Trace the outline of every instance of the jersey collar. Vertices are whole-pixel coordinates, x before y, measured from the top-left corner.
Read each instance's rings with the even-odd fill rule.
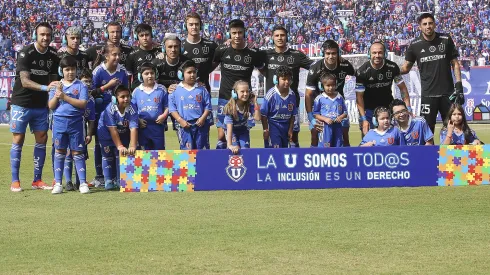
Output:
[[[407,128],[403,129],[399,124],[397,121],[398,128],[399,128],[401,132],[406,133],[407,133],[410,128],[411,128],[412,122],[412,118],[410,115],[409,120],[407,126]]]
[[[376,69],[372,63],[372,62],[370,59],[369,61],[371,68],[377,71],[381,69],[385,66],[386,62],[386,59],[383,59],[383,63],[381,67],[378,69]]]
[[[119,72],[121,69],[121,65],[119,64],[118,63],[115,71],[115,72],[111,74],[108,70],[105,64],[105,62],[103,62],[101,66],[102,66],[102,67],[108,74],[112,76],[113,75],[117,72]]]
[[[335,68],[331,69],[329,69],[326,63],[326,61],[324,57],[323,59],[323,63],[326,69],[330,71],[332,71],[336,70],[339,65],[340,61],[338,60],[336,65]]]
[[[77,81],[76,77],[75,80],[72,82],[68,84],[67,83],[64,79],[61,79],[61,81],[63,84],[63,88],[67,88],[73,85]]]
[[[154,86],[152,88],[149,92],[145,91],[144,88],[143,83],[139,85],[138,89],[139,88],[142,91],[147,94],[150,94],[158,88],[158,83],[155,82]]]
[[[190,89],[187,89],[183,84],[183,82],[181,82],[177,85],[188,91],[194,90],[193,89],[198,87],[198,83],[196,82],[194,86]]]
[[[201,36],[198,41],[199,42],[195,42],[195,43],[189,41],[187,37],[186,40],[187,43],[195,45],[201,43],[202,39]]]
[[[277,85],[275,85],[274,88],[276,93],[284,100],[286,100],[288,98],[292,91],[290,88],[288,94],[286,97],[283,97],[277,87]]]
[[[330,100],[333,101],[337,100],[338,99],[342,98],[340,94],[338,92],[337,95],[333,98],[331,98],[323,92],[321,95],[325,98]]]
[[[33,44],[36,51],[40,54],[44,54],[48,52],[49,50],[49,46],[47,47],[45,52],[40,52],[36,45],[36,42],[33,43]]]

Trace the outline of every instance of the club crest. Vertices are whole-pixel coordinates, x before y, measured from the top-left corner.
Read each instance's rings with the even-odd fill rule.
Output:
[[[230,178],[231,179],[236,182],[240,181],[242,179],[246,173],[247,168],[244,165],[243,156],[241,155],[230,155],[229,158],[228,165],[225,169],[225,170],[227,174]]]
[[[394,144],[394,137],[391,137],[387,138],[387,143],[391,145]]]

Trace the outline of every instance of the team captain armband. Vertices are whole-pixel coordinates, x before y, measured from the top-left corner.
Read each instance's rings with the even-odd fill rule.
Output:
[[[360,83],[356,83],[355,88],[355,92],[363,92],[365,91],[365,87],[364,85]]]
[[[396,76],[395,75],[394,80],[396,85],[398,85],[404,82],[404,80],[402,76],[400,75]]]

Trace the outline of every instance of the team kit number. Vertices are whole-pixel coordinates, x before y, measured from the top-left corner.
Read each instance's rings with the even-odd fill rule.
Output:
[[[16,121],[23,121],[22,118],[24,114],[24,112],[20,111],[15,111],[15,109],[12,113],[11,118],[11,120]]]
[[[426,115],[430,114],[430,104],[421,104],[421,108],[420,113],[422,114],[426,114]]]

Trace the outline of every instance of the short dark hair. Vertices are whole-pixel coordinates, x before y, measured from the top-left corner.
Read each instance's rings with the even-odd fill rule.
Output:
[[[418,23],[420,24],[423,19],[430,18],[435,22],[435,17],[430,13],[422,13],[418,18]]]
[[[151,36],[152,34],[152,28],[149,24],[143,23],[136,25],[135,31],[136,35],[139,35],[139,33],[148,31],[150,34]]]
[[[239,19],[234,19],[229,22],[229,24],[228,29],[230,30],[232,28],[240,28],[245,29],[245,25],[243,21]]]
[[[281,30],[285,32],[286,36],[288,35],[288,32],[285,27],[284,27],[280,25],[275,25],[272,31],[273,34],[275,31]]]
[[[397,98],[393,100],[389,105],[389,109],[392,111],[393,111],[393,107],[398,106],[405,106],[403,107],[407,108],[406,103],[403,101]]]
[[[340,50],[338,43],[335,41],[330,39],[325,41],[324,41],[322,45],[322,51],[324,52],[328,49],[334,49],[338,51]]]
[[[324,80],[328,80],[332,79],[336,81],[337,79],[337,77],[333,74],[326,72],[324,73],[322,73],[320,77],[320,81],[322,84]]]
[[[77,60],[72,56],[68,55],[61,59],[59,66],[63,69],[69,67],[73,67],[77,68]]]
[[[149,70],[153,70],[153,72],[156,72],[156,66],[150,62],[145,62],[143,63],[139,66],[138,71],[139,73],[143,74],[144,71]]]
[[[112,21],[107,24],[105,29],[108,30],[108,28],[112,26],[116,26],[122,29],[122,27],[120,23],[116,21]]]
[[[283,65],[277,68],[275,74],[277,77],[278,78],[284,77],[288,77],[292,78],[293,74],[292,70],[287,66]]]
[[[89,69],[85,68],[86,69],[83,69],[80,75],[80,79],[87,78],[91,79],[93,78],[93,74],[92,73]]]
[[[51,30],[52,33],[53,31],[53,29],[51,25],[47,22],[42,22],[38,23],[35,27],[35,31],[34,29],[36,35],[37,35],[37,31],[39,27],[45,27]]]
[[[124,91],[128,91],[131,94],[130,90],[124,85],[119,85],[114,89],[112,94],[117,97],[117,94]]]
[[[180,70],[183,72],[188,68],[194,67],[195,68],[197,67],[195,62],[192,60],[187,60],[180,65]]]

